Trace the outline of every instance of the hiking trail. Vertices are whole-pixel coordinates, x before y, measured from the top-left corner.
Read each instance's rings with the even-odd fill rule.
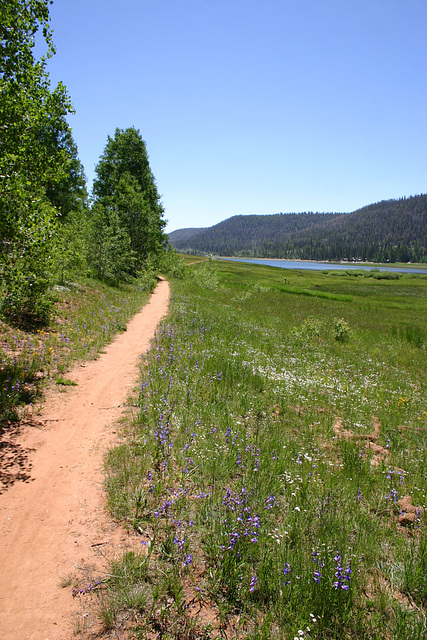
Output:
[[[71,640],[76,632],[88,627],[90,615],[85,597],[72,597],[73,581],[101,573],[107,559],[138,543],[138,539],[111,520],[105,510],[103,487],[103,454],[117,439],[117,422],[124,413],[126,401],[138,382],[140,356],[146,352],[158,324],[168,311],[169,287],[167,280],[161,280],[147,304],[130,321],[126,330],[104,349],[99,358],[77,366],[66,375],[77,384],[61,390],[49,389],[37,420],[40,424],[36,427],[26,426],[19,435],[19,445],[29,458],[28,472],[0,495],[0,634],[4,640]]]

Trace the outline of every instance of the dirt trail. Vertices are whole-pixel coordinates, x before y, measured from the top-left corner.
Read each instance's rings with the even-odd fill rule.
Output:
[[[116,431],[111,425],[121,416],[128,395],[137,383],[139,356],[146,351],[158,323],[167,311],[169,288],[167,281],[161,281],[146,306],[130,322],[126,331],[107,347],[99,359],[76,368],[66,376],[78,383],[76,387],[67,387],[64,393],[52,391],[47,396],[41,416],[41,428],[28,428],[22,436],[22,446],[31,450],[31,473],[27,482],[17,482],[0,496],[0,637],[4,640],[70,640],[84,621],[83,598],[72,598],[72,585],[62,586],[69,576],[91,575],[101,566],[104,556],[128,544],[126,533],[108,519],[103,508],[102,474],[102,457],[107,447],[113,443]]]

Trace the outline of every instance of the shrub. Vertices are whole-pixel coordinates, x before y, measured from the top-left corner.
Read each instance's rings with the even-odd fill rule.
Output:
[[[295,342],[299,344],[304,344],[312,341],[320,337],[320,333],[322,326],[322,322],[314,318],[308,317],[299,327],[294,327],[291,331],[291,335]]]
[[[156,269],[150,260],[147,260],[138,274],[137,281],[142,290],[147,291],[152,291],[156,285],[157,281]]]
[[[2,281],[4,293],[1,303],[1,314],[10,322],[18,326],[26,327],[43,326],[47,324],[53,312],[56,297],[53,289],[58,253],[57,228],[51,208],[47,203],[40,201],[34,203],[22,219],[15,235],[14,241],[10,243],[9,251],[4,251],[0,257],[0,274]]]
[[[218,276],[210,264],[204,262],[203,264],[195,268],[192,274],[192,278],[195,283],[200,287],[204,289],[212,290],[218,288]]]
[[[167,251],[161,259],[159,264],[161,272],[168,274],[176,278],[183,278],[185,273],[185,264],[183,258],[174,251]]]
[[[342,343],[345,343],[349,341],[352,335],[352,331],[348,323],[344,319],[340,318],[335,318],[333,322],[332,329],[333,335],[335,340]]]

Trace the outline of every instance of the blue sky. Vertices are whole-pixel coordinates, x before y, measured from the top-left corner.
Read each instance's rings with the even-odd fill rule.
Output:
[[[48,66],[53,85],[60,80],[66,85],[77,113],[68,117],[90,187],[95,168],[109,136],[118,128],[137,127],[146,142],[151,166],[164,205],[167,230],[213,225],[235,214],[250,214],[310,211],[350,211],[378,200],[427,193],[427,0],[120,0],[54,0],[50,13],[57,53]]]

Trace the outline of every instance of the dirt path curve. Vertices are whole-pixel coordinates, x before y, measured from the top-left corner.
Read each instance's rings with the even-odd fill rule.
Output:
[[[52,392],[47,396],[41,417],[43,427],[39,429],[29,428],[24,435],[23,446],[33,449],[31,477],[27,483],[17,483],[0,496],[0,639],[5,640],[70,640],[84,619],[82,598],[72,598],[72,586],[63,586],[68,576],[82,576],[82,571],[90,575],[115,545],[126,545],[126,534],[110,521],[104,512],[102,486],[102,455],[114,439],[116,431],[111,426],[123,412],[123,404],[137,383],[139,356],[146,351],[158,323],[167,311],[169,288],[167,281],[161,281],[145,307],[128,324],[127,331],[116,338],[99,358],[75,369],[67,376],[77,382],[77,387],[68,387],[65,393]]]

